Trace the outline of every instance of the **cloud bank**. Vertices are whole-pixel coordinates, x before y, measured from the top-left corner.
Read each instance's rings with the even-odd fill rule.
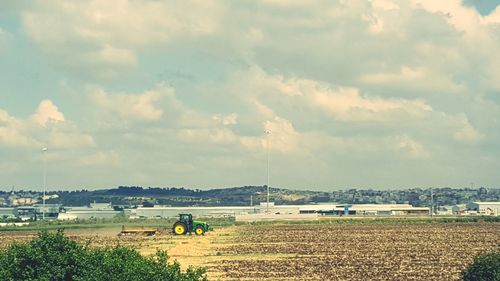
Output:
[[[12,163],[12,169],[2,175],[0,185],[39,186],[40,147],[49,146],[53,186],[70,188],[130,185],[212,187],[233,185],[266,184],[266,152],[270,153],[271,185],[296,188],[332,189],[350,187],[468,186],[472,181],[487,186],[497,185],[500,179],[494,169],[500,164],[500,107],[500,7],[482,15],[475,7],[458,0],[284,1],[269,0],[229,2],[215,1],[133,1],[129,0],[68,2],[37,0],[32,3],[4,4],[7,17],[0,27],[0,54],[5,62],[0,68],[5,77],[0,83],[0,140],[1,166]]]

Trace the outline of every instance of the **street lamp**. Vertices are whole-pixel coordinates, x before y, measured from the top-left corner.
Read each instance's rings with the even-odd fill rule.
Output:
[[[42,200],[43,204],[42,217],[43,221],[45,218],[45,203],[46,185],[47,178],[46,173],[47,173],[46,164],[46,153],[48,149],[49,148],[46,147],[42,148],[43,164],[43,193]]]
[[[266,213],[270,214],[269,213],[269,208],[270,190],[269,181],[270,177],[269,170],[269,141],[270,131],[268,130],[265,131],[266,135],[266,142],[267,160],[267,202]]]
[[[432,219],[433,216],[433,210],[434,204],[433,195],[433,191],[431,187],[430,192],[431,198],[431,202],[430,215]]]

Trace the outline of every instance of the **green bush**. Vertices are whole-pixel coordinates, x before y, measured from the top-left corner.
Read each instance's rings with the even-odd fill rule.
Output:
[[[473,263],[464,271],[462,272],[462,276],[464,281],[500,281],[500,251],[495,252],[477,255],[474,259]]]
[[[200,268],[189,268],[183,273],[178,262],[169,263],[169,258],[166,252],[158,251],[155,255],[147,257],[142,256],[135,250],[120,246],[102,249],[97,248],[89,249],[64,236],[63,232],[59,230],[55,233],[50,233],[46,231],[39,233],[37,238],[28,243],[22,244],[14,244],[5,250],[0,252],[0,280],[7,281],[20,281],[24,280],[37,281],[96,281],[100,280],[119,281],[146,281],[169,280],[193,281],[206,280],[205,270]]]

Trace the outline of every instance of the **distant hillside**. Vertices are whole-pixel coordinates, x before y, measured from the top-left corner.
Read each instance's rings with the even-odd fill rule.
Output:
[[[48,200],[48,203],[58,203],[69,206],[78,206],[87,205],[93,202],[110,202],[115,205],[134,206],[144,205],[149,206],[156,204],[175,206],[247,206],[251,204],[255,205],[266,201],[267,190],[266,186],[251,186],[224,188],[205,190],[172,187],[168,188],[153,187],[121,186],[116,188],[98,190],[62,191],[52,192],[48,194],[58,194],[60,198]],[[405,203],[417,206],[430,206],[432,192],[432,201],[435,206],[442,206],[468,203],[475,201],[500,201],[500,188],[450,188],[441,188],[429,189],[415,188],[395,190],[356,189],[338,190],[329,192],[294,190],[278,188],[270,188],[270,201],[280,204],[307,204],[327,202],[333,202],[353,204],[386,204]]]
[[[62,191],[56,192],[60,198],[50,200],[50,203],[60,203],[64,205],[73,206],[87,205],[92,202],[110,202],[116,205],[126,205],[130,206],[141,205],[151,205],[156,204],[176,206],[249,206],[251,203],[255,205],[266,201],[267,193],[267,188],[264,186],[252,186],[225,188],[205,190],[180,188],[170,188],[150,187],[146,188],[134,186],[130,187],[125,186],[121,186],[117,188],[91,191],[87,190],[73,191]],[[307,191],[295,191],[284,189],[270,188],[270,199],[277,204],[302,204],[314,202],[326,202],[330,200],[330,193],[325,192]]]

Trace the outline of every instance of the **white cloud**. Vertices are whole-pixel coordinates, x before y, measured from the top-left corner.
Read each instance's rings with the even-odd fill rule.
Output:
[[[473,34],[478,31],[481,15],[472,7],[463,6],[460,0],[445,0],[441,1],[423,0],[411,0],[416,7],[420,7],[430,12],[434,13],[438,13],[445,17],[449,24],[456,28],[458,30],[466,33]]]
[[[0,109],[0,125],[6,125],[10,123],[15,121],[15,118],[9,115],[8,112],[5,111]]]
[[[237,114],[233,113],[232,114],[224,116],[220,114],[214,115],[212,118],[218,123],[225,125],[233,125],[237,124]]]
[[[48,146],[51,147],[62,148],[66,149],[71,148],[94,147],[96,145],[92,136],[75,131],[67,130],[56,130],[51,132],[48,138]]]
[[[218,1],[138,1],[132,0],[68,2],[43,0],[19,7],[23,31],[35,48],[6,48],[10,58],[26,56],[52,65],[37,64],[38,80],[19,88],[19,97],[25,89],[51,84],[50,77],[58,76],[73,87],[54,89],[56,100],[43,102],[32,116],[19,117],[0,111],[0,148],[47,146],[63,150],[87,169],[101,165],[133,171],[125,180],[158,181],[162,184],[173,179],[179,184],[205,186],[220,183],[208,175],[224,165],[248,171],[227,175],[228,179],[256,180],[260,165],[248,163],[262,163],[268,140],[272,158],[278,170],[283,167],[282,182],[300,187],[304,182],[299,173],[322,173],[323,180],[311,180],[312,185],[332,186],[339,177],[331,171],[342,171],[346,185],[368,184],[389,166],[406,175],[408,165],[413,165],[412,176],[401,176],[411,183],[434,163],[458,171],[470,171],[461,159],[492,157],[496,161],[499,155],[494,145],[500,138],[498,127],[500,118],[497,93],[500,88],[500,44],[498,28],[500,7],[485,17],[457,0],[286,1],[276,0],[222,2]],[[78,89],[93,83],[100,85],[88,91],[84,99],[70,100],[82,93]],[[27,72],[9,62],[3,68],[8,73]],[[11,98],[7,92],[15,93],[2,83],[1,96]],[[20,103],[10,112],[28,112]],[[169,86],[160,85],[151,88],[151,84],[160,80],[167,81]],[[133,163],[144,162],[144,170],[137,172]],[[195,179],[188,176],[199,170],[206,172]],[[54,104],[68,105],[59,110]],[[107,175],[93,182],[111,178]],[[267,139],[264,130],[272,131]],[[14,32],[12,38],[23,38]],[[367,176],[360,179],[360,170]],[[176,171],[168,176],[165,171]]]
[[[65,34],[73,37],[66,40],[79,39],[83,41],[108,42],[116,42],[131,45],[147,45],[155,42],[169,40],[174,36],[186,32],[197,34],[210,33],[214,28],[215,24],[210,13],[212,4],[208,1],[191,6],[195,10],[190,14],[179,14],[175,11],[184,10],[192,3],[162,2],[164,3],[150,1],[141,3],[132,1],[121,0],[104,2],[100,1],[61,3],[49,1],[37,1],[37,10],[33,10],[24,14],[24,23],[29,35],[34,39],[41,42],[47,39],[63,42]],[[43,38],[42,33],[50,27],[54,32],[47,38]],[[58,15],[49,21],[43,19],[48,15]],[[58,26],[62,19],[67,20],[65,24]],[[207,12],[204,16],[200,14],[203,10]]]
[[[82,133],[72,122],[65,120],[64,114],[55,106],[51,100],[43,100],[39,105],[36,111],[30,118],[26,119],[19,118],[9,115],[6,111],[0,110],[0,143],[10,147],[37,147],[48,146],[51,148],[79,148],[96,146],[93,137],[87,134]]]
[[[163,115],[163,111],[157,104],[166,98],[170,97],[174,98],[174,92],[172,88],[160,84],[156,89],[139,94],[119,93],[107,93],[104,89],[100,88],[95,89],[90,92],[89,96],[92,102],[99,108],[107,112],[116,114],[125,120],[148,121],[152,121],[159,120]]]
[[[206,144],[233,144],[238,141],[238,137],[232,131],[228,129],[208,128],[199,128],[197,129],[194,128],[190,129],[184,129],[180,130],[179,135],[179,139],[191,142],[194,142]]]
[[[4,31],[0,26],[0,50],[2,50],[3,45],[4,45],[8,35],[6,31]]]
[[[248,98],[248,102],[249,104],[254,106],[258,115],[259,116],[260,116],[264,119],[268,120],[273,118],[275,115],[274,111],[269,107],[265,105],[259,101],[255,98],[251,97],[253,98]]]
[[[378,97],[370,98],[361,96],[356,88],[347,88],[327,89],[318,89],[312,96],[312,102],[321,108],[325,109],[339,118],[345,120],[359,120],[368,121],[377,119],[376,114],[399,111],[416,116],[432,111],[431,107],[423,101],[419,100],[389,99],[385,99]]]
[[[224,8],[221,2],[215,1],[138,1],[126,0],[104,1],[94,0],[82,2],[63,2],[44,0],[37,0],[24,12],[22,17],[23,27],[29,38],[47,53],[56,56],[65,58],[61,63],[74,67],[84,67],[89,74],[116,77],[115,68],[134,67],[137,62],[136,53],[137,49],[160,46],[173,43],[184,38],[196,37],[210,35],[219,29],[219,21],[224,12]]]
[[[106,64],[120,66],[134,66],[137,62],[135,55],[130,50],[126,49],[122,49],[116,48],[108,44],[99,50],[95,52],[88,53],[86,56],[89,61],[100,61]]]
[[[402,136],[392,137],[388,139],[394,144],[394,147],[397,151],[402,153],[405,157],[417,159],[422,159],[429,158],[430,156],[429,152],[425,149],[423,145],[410,137],[406,135],[400,135]]]
[[[440,93],[447,93],[462,94],[467,91],[461,83],[453,81],[450,74],[437,69],[425,69],[421,67],[414,68],[404,65],[402,65],[398,71],[392,72],[384,72],[368,73],[361,76],[359,80],[362,83],[372,86],[391,88],[398,88],[409,91],[418,91],[431,94]],[[419,47],[419,52],[423,54],[432,52],[437,53],[443,51],[430,46],[423,45]],[[446,50],[448,58],[453,60],[453,52]]]
[[[117,152],[113,151],[101,151],[88,155],[82,156],[79,161],[81,165],[88,166],[115,166],[119,165],[120,161],[121,161],[120,156]]]
[[[457,122],[457,127],[453,133],[453,137],[457,140],[463,142],[473,144],[477,144],[485,139],[485,135],[477,131],[470,123],[466,115],[464,114],[459,114],[455,119],[456,124]]]
[[[42,126],[47,126],[47,123],[54,122],[64,122],[65,120],[64,114],[60,112],[56,106],[49,100],[43,100],[39,105],[34,115],[32,116],[32,120],[36,123]]]
[[[370,2],[372,3],[373,7],[378,8],[385,10],[399,10],[400,8],[400,7],[395,1],[389,0],[371,0]]]
[[[263,143],[264,146],[269,146],[270,150],[278,151],[282,153],[286,153],[295,152],[299,147],[299,133],[295,129],[290,121],[280,117],[276,117],[272,120],[265,122],[264,127],[266,131],[269,135],[267,137],[269,142],[267,144],[267,140],[262,140],[265,144]]]
[[[491,25],[499,24],[500,22],[500,5],[498,5],[495,9],[494,11],[490,12],[487,16],[483,17],[483,23],[486,24],[493,24]]]
[[[364,14],[362,17],[364,21],[368,23],[369,27],[369,31],[373,34],[377,34],[382,32],[384,29],[384,23],[382,19],[378,16],[374,14]]]
[[[432,111],[432,107],[422,100],[410,100],[399,98],[387,98],[362,96],[357,88],[349,87],[341,87],[313,80],[294,77],[286,79],[281,75],[269,75],[257,68],[252,68],[249,73],[243,76],[248,81],[249,87],[257,88],[259,92],[267,93],[258,95],[261,100],[269,99],[269,94],[273,95],[282,94],[288,97],[292,103],[305,105],[309,105],[311,110],[321,109],[336,118],[346,121],[373,121],[382,120],[393,117],[386,114],[402,112],[414,118]],[[260,104],[253,100],[252,104]]]
[[[405,134],[393,136],[384,136],[380,137],[366,136],[353,136],[345,137],[328,135],[323,132],[297,132],[290,121],[282,118],[277,117],[273,120],[265,123],[264,126],[271,134],[254,137],[240,137],[239,140],[243,147],[252,151],[264,151],[268,145],[270,150],[274,156],[283,155],[294,159],[298,157],[302,159],[310,159],[306,161],[321,161],[323,166],[330,161],[324,162],[322,158],[334,155],[341,155],[342,158],[346,157],[360,159],[375,157],[382,154],[386,159],[394,156],[398,156],[403,159],[429,159],[431,154],[422,143]]]
[[[409,81],[422,80],[425,76],[423,69],[413,69],[407,66],[401,66],[401,69],[399,73],[378,73],[365,75],[362,80],[369,83],[396,83],[401,80],[405,81]]]
[[[24,126],[21,120],[9,115],[6,111],[0,109],[0,147],[2,144],[9,147],[27,147],[40,146],[40,143],[34,139],[28,134],[24,134]]]
[[[281,7],[291,7],[289,6],[298,7],[306,7],[312,4],[314,4],[315,1],[311,1],[307,3],[303,1],[299,0],[261,0],[262,4],[267,5]]]
[[[441,1],[423,0],[411,0],[414,6],[424,9],[429,12],[438,14],[444,17],[451,26],[462,32],[467,36],[471,38],[477,38],[485,39],[485,35],[489,32],[487,28],[492,28],[496,29],[495,25],[500,23],[500,10],[498,7],[493,11],[487,15],[483,16],[472,6],[463,5],[462,0],[445,0]]]
[[[297,132],[290,121],[276,116],[273,120],[266,121],[263,125],[262,132],[259,136],[240,136],[239,141],[240,145],[245,149],[253,151],[264,151],[268,146],[270,151],[286,155],[296,155],[297,153],[301,153],[305,152],[300,150],[301,134]]]

